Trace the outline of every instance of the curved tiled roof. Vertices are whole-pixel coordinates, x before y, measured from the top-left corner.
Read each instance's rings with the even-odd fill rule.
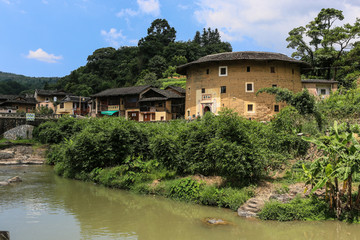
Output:
[[[151,85],[144,85],[142,86],[135,86],[131,87],[117,88],[107,89],[101,92],[92,95],[92,97],[102,97],[115,96],[132,95],[139,94],[145,90],[151,87]]]
[[[209,55],[202,57],[195,61],[182,65],[177,68],[177,73],[181,74],[185,74],[187,68],[193,65],[202,63],[211,62],[231,61],[240,60],[249,60],[264,61],[269,60],[278,61],[291,62],[300,64],[304,66],[308,66],[308,64],[302,61],[291,58],[283,54],[277,53],[268,52],[246,51],[240,52],[228,52]]]

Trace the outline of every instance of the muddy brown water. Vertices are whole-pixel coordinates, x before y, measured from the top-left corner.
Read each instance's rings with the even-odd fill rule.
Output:
[[[0,166],[0,182],[15,176],[21,176],[23,182],[6,186],[0,186],[0,231],[10,231],[10,240],[40,240],[117,239],[176,239],[272,239],[276,240],[287,239],[360,239],[360,225],[343,223],[335,221],[317,222],[287,222],[283,223],[272,221],[251,220],[238,217],[234,211],[213,207],[209,207],[179,202],[160,197],[139,195],[124,191],[102,187],[89,183],[66,179],[56,176],[50,166]],[[208,226],[201,220],[208,217],[221,218],[234,224],[231,225]]]

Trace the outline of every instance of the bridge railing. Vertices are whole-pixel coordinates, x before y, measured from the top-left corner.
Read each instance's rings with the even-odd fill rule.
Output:
[[[24,113],[0,113],[0,118],[26,118],[26,114]],[[35,114],[35,118],[46,119],[57,119],[61,117],[61,114],[53,114],[47,115],[39,114]]]

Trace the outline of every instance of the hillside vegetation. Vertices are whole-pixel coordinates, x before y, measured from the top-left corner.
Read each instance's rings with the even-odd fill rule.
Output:
[[[21,93],[22,92],[27,91],[25,92],[30,92],[36,89],[41,89],[46,88],[49,84],[53,84],[57,82],[59,78],[55,77],[28,77],[23,75],[19,75],[10,73],[0,72],[0,94],[9,95],[16,95]]]

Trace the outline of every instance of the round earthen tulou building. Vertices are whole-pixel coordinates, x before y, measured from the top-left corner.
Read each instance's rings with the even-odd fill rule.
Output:
[[[302,69],[308,67],[307,63],[291,58],[283,54],[267,52],[259,52],[246,51],[242,52],[229,52],[210,55],[201,58],[195,61],[182,65],[177,68],[178,73],[187,76],[186,91],[185,118],[190,119],[194,118],[198,116],[203,116],[205,112],[210,111],[217,115],[223,107],[232,109],[248,119],[268,120],[274,114],[280,111],[285,104],[276,102],[274,96],[264,93],[256,95],[257,90],[266,87],[277,87],[286,88],[294,92],[298,92],[302,90],[302,86],[300,74]]]

